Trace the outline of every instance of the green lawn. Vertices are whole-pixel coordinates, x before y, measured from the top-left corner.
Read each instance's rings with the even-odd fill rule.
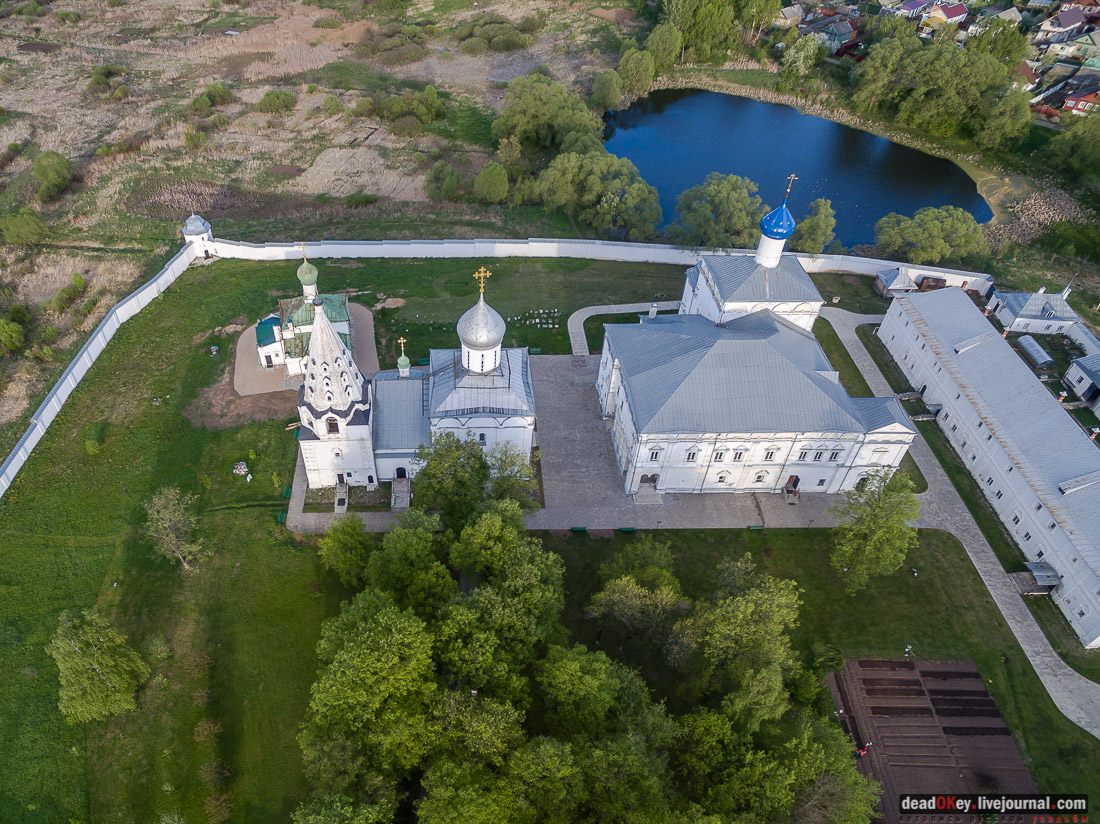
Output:
[[[847,657],[873,656],[899,657],[910,643],[919,657],[933,659],[974,659],[1044,791],[1100,793],[1100,778],[1094,766],[1100,755],[1100,742],[1065,719],[1053,705],[960,544],[952,536],[939,531],[921,530],[921,544],[898,573],[876,581],[855,599],[847,596],[828,563],[830,530],[804,529],[796,530],[725,530],[664,532],[660,536],[671,543],[677,559],[676,573],[689,596],[705,595],[713,585],[713,571],[718,561],[751,551],[763,570],[798,581],[803,590],[801,620],[792,640],[810,659],[826,644],[836,644]],[[664,667],[659,650],[605,635],[597,642],[598,627],[584,617],[584,609],[598,584],[596,574],[600,565],[621,545],[635,538],[619,533],[609,540],[581,535],[543,536],[545,546],[561,554],[566,562],[566,623],[576,640],[621,658],[660,684]],[[920,570],[916,579],[909,574],[910,565]],[[674,701],[674,691],[668,688],[666,697]]]
[[[213,433],[192,427],[180,411],[227,366],[228,346],[208,334],[234,316],[257,317],[271,305],[270,292],[292,275],[293,265],[284,263],[240,277],[214,267],[194,268],[141,315],[124,325],[54,424],[0,505],[0,533],[8,538],[0,563],[0,730],[6,745],[0,755],[0,820],[27,822],[122,820],[152,821],[159,812],[178,810],[190,820],[200,820],[209,789],[200,776],[204,763],[217,760],[229,771],[225,786],[240,820],[284,820],[303,790],[299,753],[294,737],[315,672],[313,652],[321,621],[335,610],[342,590],[319,570],[311,546],[297,547],[276,521],[283,487],[290,481],[296,444],[277,421]],[[104,723],[71,728],[57,714],[57,671],[44,651],[62,609],[80,609],[97,603],[116,620],[139,649],[161,634],[174,652],[154,669],[160,677],[139,693],[139,712]],[[157,487],[170,483],[199,495],[200,533],[216,557],[187,575],[152,556],[140,533],[141,505]],[[203,717],[223,727],[216,742],[196,742],[194,728]],[[255,475],[251,485],[231,473],[237,460],[247,460]],[[210,359],[206,348],[216,339],[223,347],[222,357]]]
[[[918,428],[947,474],[1005,570],[1009,572],[1023,571],[1025,558],[949,441],[935,421],[922,421],[917,423]],[[1049,598],[1034,597],[1025,600],[1054,648],[1069,665],[1090,679],[1100,681],[1100,651],[1085,649],[1064,617]],[[872,325],[857,327],[857,333],[896,392],[911,391],[911,387],[883,344],[874,334]]]
[[[829,361],[839,373],[841,382],[851,397],[873,397],[874,393],[829,322],[821,317],[815,321],[813,330]],[[911,478],[915,492],[920,493],[927,491],[928,484],[912,456],[906,453],[899,468]]]
[[[835,272],[811,273],[811,278],[824,298],[826,305],[859,314],[884,314],[889,306],[889,301],[877,294],[873,289],[873,277]]]

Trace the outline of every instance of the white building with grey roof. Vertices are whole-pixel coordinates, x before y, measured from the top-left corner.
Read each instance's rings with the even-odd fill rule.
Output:
[[[637,325],[607,324],[597,384],[602,413],[608,421],[626,492],[631,495],[646,487],[659,492],[839,492],[850,489],[876,468],[898,467],[916,432],[896,398],[850,398],[810,329],[824,301],[797,259],[783,254],[783,244],[795,228],[785,202],[761,221],[762,238],[755,255],[705,256],[688,271],[684,297],[677,316],[650,316]]]
[[[962,291],[952,288],[900,297],[893,302],[877,332],[913,386],[922,390],[928,404],[941,406],[937,421],[1028,561],[1049,563],[1060,582],[1050,593],[1084,644],[1091,649],[1100,645],[1100,450]]]
[[[1028,332],[1034,334],[1064,334],[1079,321],[1078,314],[1067,304],[1068,288],[1060,293],[1047,293],[1044,286],[1037,293],[1026,293],[993,291],[988,308],[1009,332]]]

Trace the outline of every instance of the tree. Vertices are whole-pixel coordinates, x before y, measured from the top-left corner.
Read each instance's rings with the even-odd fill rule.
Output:
[[[832,513],[840,524],[835,533],[835,546],[830,558],[831,566],[844,579],[847,592],[853,594],[866,587],[872,575],[890,575],[902,566],[908,552],[918,544],[917,530],[910,524],[919,517],[920,505],[912,491],[913,485],[909,475],[884,467],[871,473],[856,487],[844,493],[842,501],[833,507]]]
[[[451,432],[436,435],[419,447],[414,460],[419,467],[413,482],[413,506],[419,509],[441,511],[442,527],[457,532],[480,512],[486,498],[490,471],[488,462],[480,445],[472,439],[461,441]]]
[[[982,232],[972,215],[957,207],[922,207],[911,219],[891,212],[876,223],[876,242],[888,256],[897,256],[916,264],[934,264],[944,260],[958,260],[988,254],[989,248]]]
[[[789,244],[792,250],[814,255],[821,254],[833,240],[835,236],[834,231],[836,223],[834,211],[829,200],[818,198],[810,204],[810,214],[805,217],[797,225]]]
[[[1050,153],[1053,160],[1062,168],[1092,181],[1100,179],[1100,117],[1086,116],[1088,117],[1070,117],[1068,123],[1063,130],[1054,136],[1050,143]]]
[[[885,15],[869,16],[865,19],[861,19],[859,28],[861,35],[864,35],[869,46],[888,39],[894,39],[916,34],[918,24],[900,15]]]
[[[792,84],[804,77],[812,70],[820,59],[823,47],[814,35],[808,35],[799,38],[790,46],[785,49],[782,59],[782,76],[785,81]]]
[[[680,224],[672,227],[673,235],[677,242],[693,246],[753,248],[759,237],[759,223],[767,209],[756,194],[757,186],[751,180],[734,175],[725,175],[715,172],[709,174],[702,185],[687,189],[678,197],[677,206],[680,216]]]
[[[68,188],[73,178],[73,171],[70,161],[56,151],[48,151],[39,155],[35,160],[33,166],[33,173],[40,185],[37,195],[38,200],[45,202],[53,201]]]
[[[489,467],[489,497],[494,500],[513,500],[522,508],[529,509],[538,506],[535,497],[538,491],[538,483],[534,469],[528,456],[521,453],[510,442],[504,441],[495,445],[488,450],[486,457]]]
[[[740,38],[740,28],[737,24],[734,3],[722,0],[662,0],[664,19],[676,27],[682,34],[683,47],[689,51],[689,63],[692,55],[700,61],[720,60],[736,38]]]
[[[493,134],[498,139],[514,136],[523,144],[546,148],[560,145],[565,136],[574,132],[586,132],[598,137],[602,134],[603,124],[598,115],[589,111],[581,98],[571,94],[565,87],[538,73],[513,79],[509,84],[504,96],[503,110],[493,124]]]
[[[622,97],[622,83],[619,74],[614,70],[608,70],[596,76],[591,95],[592,102],[596,107],[607,110],[616,109]]]
[[[24,332],[21,325],[6,318],[0,318],[0,352],[6,355],[12,353],[21,349],[24,343]]]
[[[148,518],[145,531],[152,541],[157,552],[172,562],[179,562],[185,570],[192,570],[191,565],[207,555],[200,541],[192,541],[191,537],[197,525],[197,519],[192,509],[197,501],[194,495],[185,495],[176,487],[166,487],[159,490],[144,505]]]
[[[149,668],[110,621],[93,608],[78,615],[65,611],[60,615],[57,631],[46,650],[58,666],[60,681],[59,708],[66,721],[72,723],[100,720],[136,709],[135,690],[150,674]]]
[[[772,25],[780,11],[781,7],[780,0],[737,0],[735,4],[737,20],[747,30],[748,38],[752,41],[758,40],[766,28]]]
[[[600,651],[590,652],[585,646],[578,644],[567,649],[559,646],[551,646],[537,668],[536,677],[546,710],[545,720],[550,729],[561,735],[581,733],[596,737],[608,729],[608,716],[618,699],[620,690],[620,680],[616,664]]]
[[[507,197],[509,186],[508,175],[503,165],[497,162],[489,162],[475,177],[473,187],[474,195],[479,199],[489,203],[499,203]]]
[[[522,726],[524,714],[508,703],[463,690],[445,693],[437,708],[437,723],[440,731],[438,739],[439,745],[488,765],[499,767],[503,765],[511,752],[523,743],[526,737]]]
[[[680,55],[683,43],[682,35],[675,25],[665,22],[657,25],[645,41],[645,50],[652,55],[656,74],[661,75],[666,73],[672,69]]]
[[[1022,90],[1010,90],[998,96],[992,94],[982,101],[985,114],[981,122],[974,128],[974,141],[983,149],[995,149],[1015,145],[1025,136],[1031,124],[1030,95]]]
[[[13,245],[35,245],[44,240],[47,234],[47,225],[35,210],[25,207],[16,213],[3,216],[0,220],[0,234],[3,238],[4,242]]]
[[[634,96],[642,96],[648,93],[652,86],[654,75],[654,60],[652,55],[647,52],[633,49],[628,51],[620,60],[618,68],[618,74],[622,82],[623,91],[627,94]]]
[[[662,216],[656,190],[642,179],[636,168],[628,159],[616,157],[603,151],[582,154],[572,153],[559,154],[538,178],[534,189],[535,195],[544,205],[564,210],[568,215],[574,215],[598,231],[627,237],[630,241],[647,240],[653,236]]]
[[[424,620],[431,620],[444,604],[457,593],[458,588],[448,569],[440,560],[442,552],[438,544],[439,518],[419,510],[409,510],[402,517],[398,525],[384,535],[381,550],[371,555],[367,563],[367,578],[372,588],[389,593],[399,608],[411,610]]]
[[[365,572],[367,561],[373,548],[373,540],[365,531],[362,521],[353,515],[349,514],[333,521],[318,544],[318,553],[322,565],[337,574],[341,583],[346,586],[356,586],[362,582]]]
[[[423,622],[410,613],[397,609],[386,596],[366,591],[342,608],[340,615],[325,622],[317,650],[323,668],[311,689],[310,701],[299,738],[306,772],[319,794],[348,794],[366,786],[385,791],[386,785],[419,765],[434,741],[433,707],[437,693],[432,656],[432,638]]]
[[[1025,57],[1028,49],[1027,37],[1020,30],[1016,24],[1006,20],[995,19],[990,23],[982,27],[978,33],[968,38],[965,45],[968,50],[989,54],[1011,70],[1016,68]]]

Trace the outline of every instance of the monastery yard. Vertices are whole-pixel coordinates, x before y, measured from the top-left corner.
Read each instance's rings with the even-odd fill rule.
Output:
[[[6,789],[0,797],[0,819],[45,821],[122,814],[140,821],[172,809],[195,816],[214,786],[233,800],[234,820],[284,820],[305,792],[296,735],[315,673],[314,647],[321,623],[348,594],[317,562],[312,539],[293,535],[277,524],[298,446],[280,419],[209,429],[194,425],[184,413],[228,375],[232,336],[213,333],[235,319],[255,320],[296,287],[293,263],[266,264],[225,261],[191,268],[155,303],[123,327],[75,393],[0,506],[7,547],[2,563],[0,613],[0,733],[8,743],[0,759]],[[834,644],[846,657],[899,656],[909,643],[921,658],[973,659],[1044,790],[1100,793],[1094,768],[1097,742],[1058,713],[958,542],[946,533],[922,529],[920,546],[903,569],[854,600],[846,596],[828,567],[829,529],[658,530],[677,552],[677,574],[690,592],[705,592],[717,561],[751,551],[766,571],[800,582],[804,604],[794,642],[807,656],[818,657]],[[56,672],[43,650],[59,611],[95,602],[114,613],[135,645],[149,652],[165,640],[173,652],[156,663],[154,680],[140,695],[138,712],[83,729],[63,724],[56,708]],[[397,297],[408,302],[378,313],[377,335],[384,353],[398,328],[413,342],[415,356],[434,345],[453,345],[453,319],[476,293],[469,260],[319,262],[325,289],[351,288],[370,305]],[[683,268],[574,261],[495,260],[494,301],[508,317],[553,307],[566,314],[583,305],[676,295]],[[141,501],[168,483],[199,493],[200,535],[216,554],[189,576],[152,557],[140,533]],[[601,563],[631,535],[608,529],[587,534],[539,533],[567,561],[566,622],[590,646],[591,625],[580,620]],[[556,328],[510,323],[515,345],[540,345],[546,353],[569,351],[563,322]],[[564,356],[562,380],[595,394],[589,375]],[[653,651],[627,643],[623,655],[642,671]],[[545,450],[552,451],[554,404],[549,403]],[[251,484],[230,471],[240,459],[249,463]],[[781,507],[804,524],[808,507]],[[751,506],[750,496],[735,496],[735,505]],[[574,487],[583,494],[583,472]]]

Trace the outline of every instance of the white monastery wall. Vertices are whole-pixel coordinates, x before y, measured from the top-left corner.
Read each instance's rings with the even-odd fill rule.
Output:
[[[108,312],[32,416],[27,430],[0,467],[0,495],[5,493],[67,399],[123,322],[133,317],[170,286],[196,258],[215,257],[261,261],[297,260],[302,254],[301,243],[273,243],[255,244],[194,235],[156,275],[116,305]],[[753,250],[704,250],[670,245],[563,239],[507,240],[336,241],[306,242],[305,251],[311,258],[424,258],[563,257],[628,262],[694,265],[698,254],[742,254]],[[807,272],[838,271],[867,275],[905,263],[836,255],[797,255]],[[990,276],[962,271],[910,266],[910,272],[934,274],[956,284],[980,280],[993,284]]]

